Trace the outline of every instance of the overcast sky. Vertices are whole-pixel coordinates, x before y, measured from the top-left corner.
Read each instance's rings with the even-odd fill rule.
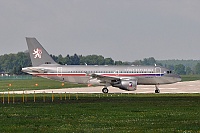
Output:
[[[0,0],[0,55],[20,52],[27,50],[27,47],[25,37],[36,37],[38,40],[50,54],[66,56],[68,54],[72,55],[75,53],[85,55],[95,54],[113,58],[115,60],[132,61],[149,57],[153,57],[158,60],[163,59],[200,59],[200,0]]]

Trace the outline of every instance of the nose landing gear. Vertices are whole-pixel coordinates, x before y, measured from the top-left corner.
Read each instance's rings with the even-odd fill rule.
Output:
[[[160,93],[160,90],[156,84],[155,87],[155,93]]]

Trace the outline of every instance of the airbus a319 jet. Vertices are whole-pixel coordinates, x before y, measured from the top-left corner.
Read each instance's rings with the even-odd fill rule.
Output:
[[[103,65],[61,65],[55,62],[48,53],[36,39],[37,38],[28,38],[27,36],[26,40],[28,47],[32,64],[32,67],[22,68],[22,71],[32,75],[50,79],[57,80],[64,82],[67,82],[83,84],[97,85],[104,86],[102,90],[103,93],[108,93],[108,87],[111,86],[116,87],[120,89],[129,91],[133,91],[137,89],[137,85],[155,85],[155,94],[160,92],[158,85],[175,83],[181,81],[181,76],[174,74],[168,69],[157,65],[153,66],[133,66],[126,65],[122,66],[112,65],[113,66]]]

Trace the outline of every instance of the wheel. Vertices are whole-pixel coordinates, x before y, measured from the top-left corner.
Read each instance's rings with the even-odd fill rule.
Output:
[[[160,93],[160,90],[155,90],[155,93]]]
[[[107,88],[103,88],[102,91],[104,93],[108,93],[108,89]]]

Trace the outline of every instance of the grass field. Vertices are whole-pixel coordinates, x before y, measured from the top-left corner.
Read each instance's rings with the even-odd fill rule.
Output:
[[[181,75],[182,81],[184,82],[185,81],[189,81],[200,80],[200,75]]]
[[[86,85],[78,84],[74,84],[66,83],[63,85],[62,86],[62,82],[46,79],[45,78],[33,77],[32,79],[22,80],[0,80],[0,91],[7,91],[8,87],[11,90],[16,90],[14,91],[21,90],[31,90],[35,89],[33,90],[42,89],[51,89],[66,88],[83,87],[88,86]],[[37,87],[36,85],[37,83]]]
[[[183,133],[200,132],[200,94],[110,94],[106,95],[100,94],[79,94],[78,99],[76,94],[71,94],[69,101],[68,94],[66,100],[63,93],[62,98],[57,94],[53,102],[50,94],[45,96],[45,103],[43,100],[44,96],[41,94],[36,96],[36,103],[33,102],[33,95],[28,95],[24,104],[22,101],[22,95],[16,95],[14,105],[11,101],[9,105],[5,97],[5,104],[2,104],[2,98],[1,96],[0,111],[0,132],[72,132],[78,133],[83,132],[98,132],[102,133],[111,132],[145,132],[149,133],[162,132],[179,132]]]
[[[145,132],[149,133],[162,132],[171,132],[190,133],[195,132],[200,133],[200,94],[107,94],[53,94],[54,99],[52,103],[52,94],[36,94],[34,103],[34,94],[24,95],[9,95],[9,100],[7,94],[0,94],[0,132],[68,132],[73,132],[78,133],[83,132],[98,132],[102,133],[117,132]],[[4,80],[0,81],[0,91],[6,91],[9,87],[9,90],[19,90],[42,89],[58,88],[81,87],[87,85],[82,85],[66,84],[63,87],[61,82],[54,81],[46,79],[34,77],[32,80]],[[199,80],[199,76],[186,76],[182,77],[184,81]],[[38,86],[34,85],[38,83]],[[12,102],[14,97],[14,103]]]

